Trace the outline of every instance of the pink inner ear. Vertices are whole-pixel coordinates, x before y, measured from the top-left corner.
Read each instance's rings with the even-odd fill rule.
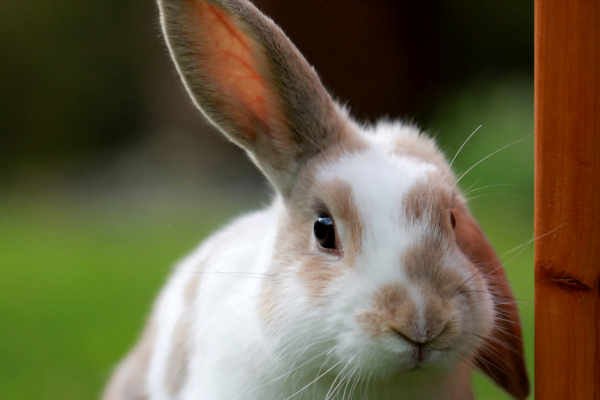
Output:
[[[255,140],[257,126],[267,127],[276,121],[281,121],[277,114],[281,115],[273,103],[274,97],[269,89],[266,80],[258,72],[256,66],[260,64],[258,58],[263,50],[255,41],[238,28],[233,16],[226,11],[204,1],[195,1],[195,5],[199,19],[198,24],[201,43],[206,58],[203,65],[206,70],[206,76],[219,93],[227,110],[222,110],[248,135],[247,139]]]

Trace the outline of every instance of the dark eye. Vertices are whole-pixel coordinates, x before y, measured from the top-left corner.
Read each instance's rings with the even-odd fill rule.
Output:
[[[329,216],[325,215],[317,218],[314,224],[314,234],[319,246],[325,249],[335,249],[336,247],[335,228],[332,220]]]
[[[452,211],[450,211],[450,220],[452,228],[453,229],[455,229],[456,224],[456,220],[454,215]]]

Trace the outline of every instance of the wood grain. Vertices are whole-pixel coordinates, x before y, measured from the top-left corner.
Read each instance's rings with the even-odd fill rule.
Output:
[[[600,400],[600,63],[600,0],[535,0],[535,124],[536,136],[535,237],[546,235],[536,241],[535,252],[535,352],[535,387],[537,399],[548,400],[553,399]]]

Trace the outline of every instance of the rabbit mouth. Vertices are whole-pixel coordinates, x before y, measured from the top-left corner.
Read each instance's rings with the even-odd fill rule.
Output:
[[[432,364],[433,360],[433,350],[425,345],[420,345],[403,356],[403,368],[404,372],[412,372],[418,370],[425,369]]]

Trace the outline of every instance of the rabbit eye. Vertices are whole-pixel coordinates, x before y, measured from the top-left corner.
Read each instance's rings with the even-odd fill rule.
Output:
[[[332,220],[329,216],[325,215],[317,218],[314,224],[314,234],[319,246],[325,249],[335,249],[336,247],[335,228]]]
[[[450,220],[452,228],[453,229],[455,229],[456,224],[456,220],[454,215],[452,211],[450,211]]]

